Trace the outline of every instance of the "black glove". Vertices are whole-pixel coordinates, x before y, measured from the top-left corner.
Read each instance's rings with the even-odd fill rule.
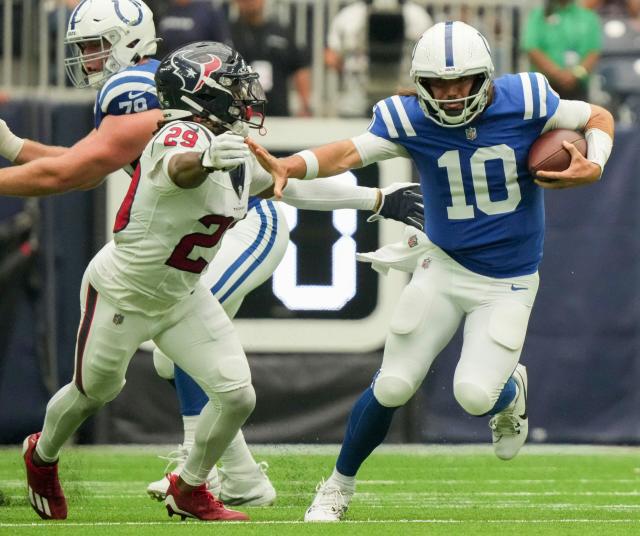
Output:
[[[424,228],[424,211],[423,198],[419,183],[394,183],[391,185],[380,189],[382,196],[382,202],[377,212],[369,217],[367,221],[372,222],[382,219],[392,219],[412,226],[422,231]]]

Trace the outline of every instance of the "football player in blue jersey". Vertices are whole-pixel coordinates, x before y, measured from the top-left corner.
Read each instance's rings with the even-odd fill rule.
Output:
[[[414,48],[411,71],[415,89],[378,101],[367,133],[278,160],[254,143],[250,145],[264,167],[269,169],[281,188],[290,176],[309,178],[328,175],[396,156],[412,158],[418,170],[424,197],[425,234],[419,232],[406,250],[413,277],[401,295],[389,327],[381,368],[352,409],[342,446],[333,474],[319,485],[316,497],[304,516],[306,521],[340,521],[355,490],[355,476],[362,463],[385,438],[395,410],[406,403],[419,388],[432,363],[464,320],[464,341],[453,380],[454,397],[471,416],[488,416],[496,456],[506,461],[517,455],[527,436],[527,372],[519,360],[538,285],[538,265],[542,256],[544,225],[543,188],[562,188],[598,181],[612,148],[613,120],[610,112],[585,102],[561,100],[541,73],[521,73],[493,78],[494,69],[487,41],[477,30],[459,21],[436,24],[424,33]],[[584,131],[589,149],[585,159],[573,145],[564,145],[571,155],[571,166],[562,173],[541,172],[533,178],[526,167],[529,148],[541,134],[556,127]],[[370,260],[382,266],[390,261],[389,249],[382,255],[370,254]],[[404,257],[397,248],[393,250],[396,257]]]

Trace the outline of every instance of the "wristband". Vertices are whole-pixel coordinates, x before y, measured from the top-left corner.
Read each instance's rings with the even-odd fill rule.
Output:
[[[601,166],[601,171],[603,171],[612,149],[613,139],[605,132],[596,128],[591,128],[585,132],[585,136],[587,143],[587,159]]]
[[[4,140],[2,140],[2,150],[0,154],[3,157],[12,162],[14,162],[20,152],[24,146],[25,140],[17,136],[10,132],[4,134]]]
[[[306,171],[304,176],[302,177],[304,180],[313,179],[317,177],[319,172],[319,163],[317,158],[315,154],[310,150],[303,150],[295,154],[303,159],[306,165]]]
[[[209,152],[210,151],[206,150],[201,153],[200,160],[200,165],[204,171],[208,173],[212,173],[216,171],[218,170],[211,165],[206,165],[204,161],[205,157],[209,160],[210,160],[209,156]]]

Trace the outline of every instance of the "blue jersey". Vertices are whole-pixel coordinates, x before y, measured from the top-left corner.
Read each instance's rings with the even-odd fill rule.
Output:
[[[512,277],[534,273],[542,257],[544,230],[544,191],[535,184],[527,168],[527,158],[529,149],[557,108],[560,98],[550,87],[545,77],[537,72],[501,76],[495,80],[492,103],[468,125],[455,128],[444,128],[425,116],[416,96],[394,96],[380,101],[374,108],[374,116],[368,130],[373,134],[403,146],[412,158],[419,172],[425,207],[425,228],[430,240],[463,266],[478,274],[501,278]]]
[[[125,115],[160,108],[155,83],[154,76],[160,62],[152,59],[145,63],[129,67],[109,78],[98,93],[94,107],[95,120],[94,125],[96,130],[105,116],[110,115]]]

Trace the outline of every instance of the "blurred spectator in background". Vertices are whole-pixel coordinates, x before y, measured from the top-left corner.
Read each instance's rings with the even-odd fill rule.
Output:
[[[68,87],[72,86],[64,71],[63,59],[65,54],[63,41],[66,33],[68,22],[72,12],[81,0],[57,0],[47,6],[47,22],[51,38],[49,42],[49,53],[50,63],[48,76],[48,80],[51,85],[64,85]]]
[[[405,78],[409,70],[409,64],[414,43],[432,24],[432,20],[424,8],[416,4],[402,0],[359,0],[341,9],[329,26],[325,61],[328,66],[341,74],[341,98],[338,104],[338,113],[343,116],[367,116],[373,104],[396,91],[397,85],[407,85],[411,82]]]
[[[234,45],[237,50],[260,76],[260,81],[266,93],[267,99],[266,112],[267,116],[286,116],[291,114],[288,89],[290,77],[298,97],[297,116],[311,116],[310,96],[311,92],[310,61],[308,51],[300,49],[296,44],[293,29],[284,27],[276,21],[267,19],[265,12],[265,0],[235,0],[234,3],[238,10],[238,19],[231,24],[231,33]]]
[[[586,8],[594,10],[603,18],[637,18],[640,14],[640,0],[583,0],[582,5]]]
[[[162,39],[158,46],[157,58],[161,59],[168,53],[186,44],[197,41],[219,41],[228,45],[232,45],[228,22],[224,12],[214,6],[210,0],[170,0],[167,8],[159,14],[157,20],[158,35]]]
[[[587,100],[589,77],[599,58],[602,42],[600,22],[597,14],[576,4],[574,0],[546,0],[545,5],[532,10],[526,23],[523,44],[523,48],[527,53],[534,69],[546,75],[554,89],[565,99]]]

